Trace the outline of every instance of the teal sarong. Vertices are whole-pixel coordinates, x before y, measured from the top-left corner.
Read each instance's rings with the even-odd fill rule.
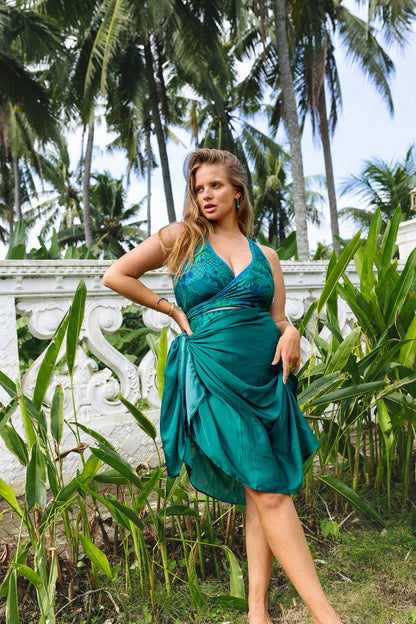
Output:
[[[160,428],[169,477],[178,475],[184,462],[195,488],[211,496],[230,503],[245,504],[244,485],[263,492],[296,493],[303,480],[303,462],[319,445],[300,411],[295,398],[297,379],[292,373],[284,385],[281,364],[271,366],[280,333],[268,311],[274,296],[274,284],[269,263],[259,247],[251,241],[252,262],[236,277],[230,268],[213,250],[208,242],[199,248],[191,267],[175,282],[175,295],[178,303],[187,313],[193,332],[191,336],[183,333],[174,340],[170,348],[166,368]]]

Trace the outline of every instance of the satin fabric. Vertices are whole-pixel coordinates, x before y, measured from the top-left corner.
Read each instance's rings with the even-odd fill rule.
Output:
[[[228,310],[216,315],[189,336],[182,334],[176,338],[170,349],[165,376],[165,390],[162,404],[161,433],[169,476],[177,476],[184,462],[190,475],[191,482],[199,490],[226,502],[245,504],[244,485],[265,492],[295,493],[301,485],[303,477],[302,463],[319,445],[298,408],[295,396],[297,380],[291,373],[287,385],[283,384],[281,366],[270,366],[280,332],[268,313],[257,314],[255,321],[250,310]]]

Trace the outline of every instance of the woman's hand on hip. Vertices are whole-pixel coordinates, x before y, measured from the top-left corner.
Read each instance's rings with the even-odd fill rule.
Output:
[[[189,337],[193,333],[190,326],[188,319],[184,311],[180,307],[176,306],[173,311],[172,317],[179,326],[182,332],[186,332]]]
[[[298,330],[292,325],[287,325],[278,342],[273,360],[271,365],[275,365],[280,361],[282,362],[283,372],[283,383],[286,383],[291,369],[294,369],[295,374],[299,370],[300,364],[300,335]]]

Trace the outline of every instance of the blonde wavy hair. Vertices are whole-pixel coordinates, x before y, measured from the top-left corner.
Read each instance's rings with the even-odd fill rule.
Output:
[[[253,210],[248,195],[246,174],[238,158],[230,152],[223,150],[201,148],[190,153],[185,160],[184,167],[184,174],[187,181],[187,190],[183,216],[184,229],[176,241],[168,256],[166,264],[169,271],[176,280],[184,270],[185,265],[189,268],[193,262],[195,250],[200,243],[204,244],[205,239],[213,232],[214,227],[212,223],[201,214],[197,202],[195,190],[195,176],[198,169],[204,164],[220,165],[225,168],[229,182],[240,191],[241,195],[239,199],[240,206],[237,213],[239,229],[246,236],[251,233],[253,220]],[[160,236],[163,246],[163,228],[160,232]]]

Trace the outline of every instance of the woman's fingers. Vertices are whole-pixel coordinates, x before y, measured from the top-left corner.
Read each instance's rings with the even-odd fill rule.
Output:
[[[293,341],[293,339],[285,339],[284,335],[282,335],[278,342],[273,360],[271,365],[275,365],[280,361],[282,362],[283,376],[283,383],[286,383],[290,373],[291,369],[294,369],[296,374],[300,366],[300,359],[298,343]]]
[[[182,331],[188,333],[186,334],[190,336],[193,333],[189,324],[189,322],[186,315],[181,308],[177,307],[176,307],[173,314],[173,317],[176,322],[179,326]]]

